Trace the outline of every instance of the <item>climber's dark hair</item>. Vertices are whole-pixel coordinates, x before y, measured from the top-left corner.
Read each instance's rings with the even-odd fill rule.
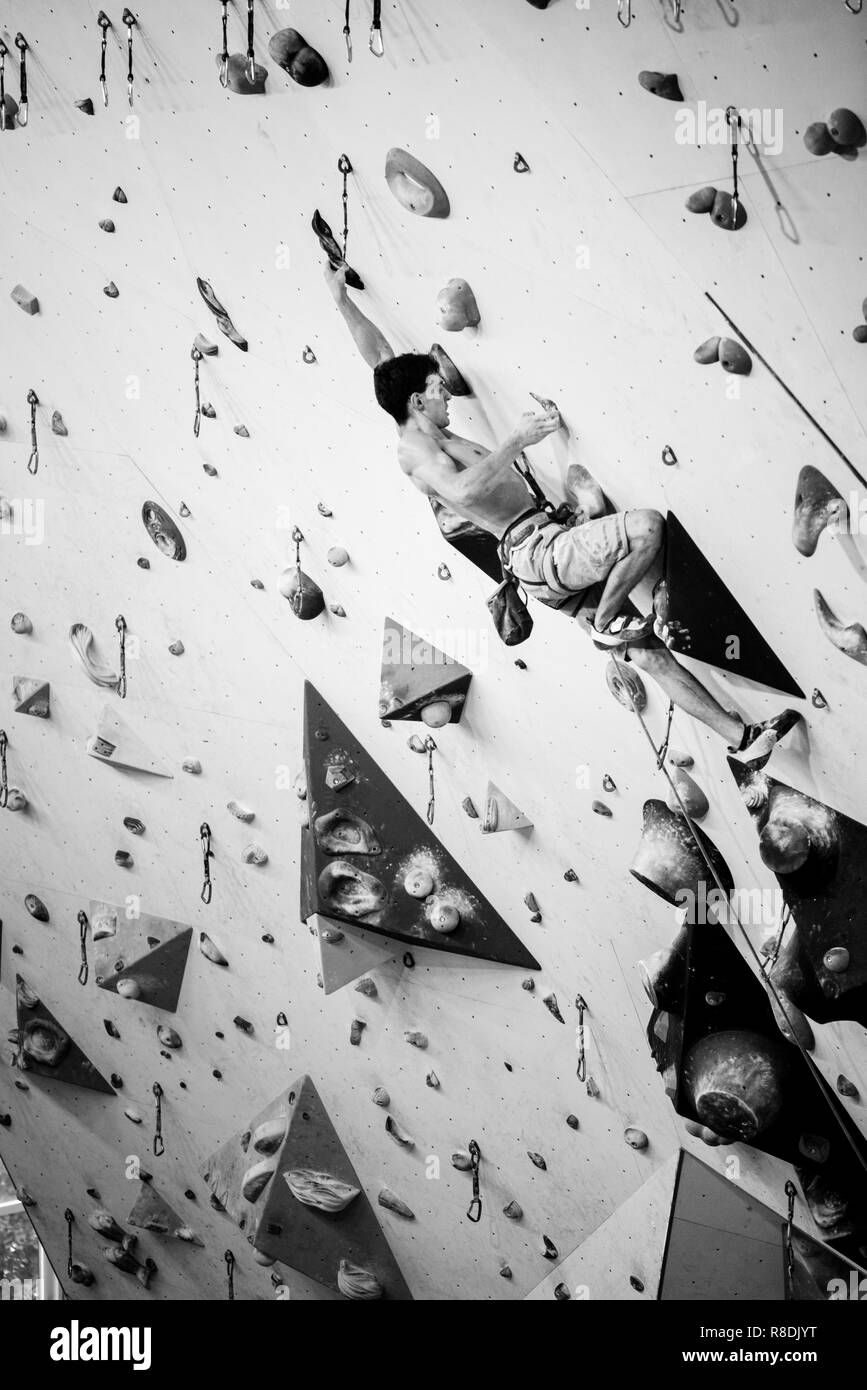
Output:
[[[438,363],[428,354],[404,353],[379,363],[374,370],[374,386],[377,403],[401,425],[406,423],[409,414],[408,407],[409,398],[415,393],[424,393],[428,378],[439,371]]]

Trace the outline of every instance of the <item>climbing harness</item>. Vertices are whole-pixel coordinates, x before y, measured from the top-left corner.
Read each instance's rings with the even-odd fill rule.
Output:
[[[36,408],[40,401],[32,387],[28,392],[26,398],[27,402],[30,406],[30,417],[31,451],[27,466],[28,470],[32,475],[36,474],[39,464],[39,453],[37,431]]]
[[[342,198],[343,216],[343,255],[346,259],[348,239],[348,176],[353,171],[351,163],[346,154],[341,154],[337,167],[343,178]]]
[[[154,1082],[152,1089],[155,1100],[155,1130],[153,1140],[153,1152],[155,1156],[162,1156],[166,1150],[162,1136],[162,1097],[164,1093],[159,1082]]]
[[[67,1224],[67,1243],[68,1247],[67,1262],[67,1277],[72,1276],[73,1260],[72,1229],[75,1219],[73,1212],[68,1206],[64,1212],[64,1218]]]
[[[472,1181],[472,1199],[467,1212],[467,1217],[472,1223],[477,1223],[481,1220],[482,1210],[482,1204],[479,1185],[480,1148],[476,1140],[472,1139],[468,1146],[471,1163]]]
[[[219,82],[224,89],[228,86],[229,55],[228,50],[228,6],[229,0],[221,0],[222,8],[222,47],[220,55]]]
[[[786,1294],[789,1299],[793,1296],[794,1260],[794,1251],[792,1235],[796,1189],[792,1181],[788,1180],[785,1185],[784,1191],[788,1201],[788,1206],[785,1233],[786,1274]]]
[[[97,16],[97,24],[102,30],[100,61],[100,73],[99,80],[104,108],[108,108],[107,78],[106,73],[107,37],[108,30],[111,26],[111,21],[102,9]]]
[[[384,53],[384,48],[381,25],[381,0],[373,0],[372,22],[369,39],[369,50],[375,57],[382,57]]]
[[[200,432],[201,416],[200,379],[200,363],[202,359],[202,354],[198,348],[194,346],[191,353],[192,358],[194,362],[194,388],[195,402],[194,429],[194,436],[198,437]]]
[[[8,737],[5,730],[0,729],[0,810],[7,807],[9,789],[8,784],[7,757]]]
[[[119,674],[117,684],[117,692],[120,698],[126,698],[127,688],[126,665],[126,642],[127,624],[123,615],[118,615],[115,622],[116,629],[119,635]]]
[[[202,823],[200,827],[200,837],[203,859],[203,884],[200,896],[203,903],[210,904],[212,897],[212,885],[210,873],[210,859],[214,856],[211,847],[211,831],[208,823]]]
[[[136,16],[131,12],[129,8],[125,8],[122,17],[122,21],[127,27],[127,38],[128,60],[127,82],[128,106],[133,107],[134,85],[133,52],[133,29],[137,24]]]
[[[618,0],[617,17],[618,21],[624,28],[629,27],[632,21],[632,0]]]
[[[248,77],[251,84],[255,83],[256,78],[255,69],[254,42],[255,23],[254,12],[254,0],[248,0],[247,27],[247,45]]]
[[[236,1261],[233,1252],[227,1250],[224,1255],[224,1259],[226,1266],[227,1278],[228,1298],[229,1302],[234,1300],[234,1269]]]
[[[433,826],[435,813],[435,778],[433,758],[433,753],[438,749],[433,737],[429,735],[425,738],[423,746],[428,755],[429,798],[426,815],[427,823]]]
[[[762,961],[745,928],[731,899],[683,801],[680,793],[666,766],[658,763],[686,825],[721,897],[728,905],[729,920],[735,924],[746,944],[747,949],[762,974]],[[777,990],[772,979],[766,978],[767,992],[772,995],[777,1009],[784,1020],[805,1064],[834,1120],[863,1170],[867,1173],[867,1162],[845,1125],[837,1108],[829,1096],[822,1076],[799,1037],[797,1028],[790,1016],[784,999]],[[651,748],[659,754],[641,711],[635,706],[634,711]],[[612,651],[612,662],[619,667],[617,655]]]
[[[578,1064],[576,1073],[578,1078],[582,1082],[586,1080],[586,1058],[585,1047],[584,1016],[587,1006],[583,996],[578,993],[575,1000],[575,1004],[578,1011],[577,1040],[578,1054]]]
[[[729,317],[709,292],[705,291],[705,296],[727,323],[732,330],[741,340],[749,351],[753,353],[831,447],[841,460],[845,463],[862,486],[867,487],[867,480],[806,407],[738,327]]]
[[[731,229],[736,230],[739,205],[738,168],[739,148],[739,135],[741,127],[741,117],[737,108],[731,105],[726,108],[725,117],[730,128],[732,136],[731,150],[733,187],[732,200],[732,212]]]
[[[81,962],[78,974],[78,983],[83,986],[88,982],[89,970],[87,955],[87,930],[89,923],[86,913],[81,909],[77,915],[80,934],[80,954]]]
[[[28,50],[28,44],[22,33],[18,32],[15,37],[14,42],[20,53],[20,90],[19,109],[17,115],[18,126],[26,127],[29,119],[29,110],[27,86],[26,54]]]

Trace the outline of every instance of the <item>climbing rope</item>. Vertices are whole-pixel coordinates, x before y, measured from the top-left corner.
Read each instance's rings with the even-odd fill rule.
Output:
[[[384,56],[384,48],[381,25],[381,0],[373,0],[373,8],[372,21],[369,39],[369,50],[375,56],[380,57]]]
[[[0,729],[0,809],[5,809],[8,802],[8,783],[7,756],[8,738],[5,730]]]
[[[352,46],[350,24],[350,8],[351,0],[346,0],[345,9],[345,19],[343,31],[346,44],[348,62],[352,63]]]
[[[18,32],[15,37],[14,42],[20,53],[20,92],[19,109],[17,115],[18,124],[22,127],[27,127],[29,116],[29,109],[27,89],[27,79],[26,56],[28,49],[28,44],[22,33]]]
[[[232,1251],[227,1250],[224,1255],[224,1259],[226,1266],[227,1278],[228,1298],[229,1302],[234,1300],[234,1269],[236,1261]]]
[[[67,1244],[68,1248],[67,1259],[67,1277],[72,1276],[73,1258],[72,1229],[75,1219],[73,1212],[68,1206],[64,1212],[64,1218],[67,1224]]]
[[[99,80],[104,108],[108,108],[107,80],[106,71],[107,43],[107,33],[111,25],[111,21],[102,9],[97,18],[97,24],[102,30],[100,61],[100,73]]]
[[[87,914],[81,909],[77,915],[80,934],[80,966],[78,974],[78,983],[83,986],[87,983],[89,972],[87,956],[87,929],[89,924]]]
[[[578,1011],[577,1039],[578,1055],[577,1077],[582,1082],[586,1080],[586,1060],[585,1045],[584,1016],[587,1006],[583,996],[579,994],[575,998],[575,1004]]]
[[[823,1101],[827,1106],[835,1123],[853,1152],[858,1162],[867,1174],[867,1161],[857,1146],[827,1091],[821,1074],[798,1036],[798,1032],[773,981],[767,978],[766,985],[788,1027],[791,1037],[819,1090]],[[734,921],[758,969],[762,974],[762,962],[699,835],[696,827],[665,764],[661,768],[686,825],[722,899],[728,904],[729,919]],[[656,755],[658,751],[641,711],[633,704],[634,711],[645,735]],[[622,669],[617,657],[613,650],[611,654],[615,666]]]
[[[785,1232],[786,1266],[786,1294],[790,1299],[793,1295],[794,1261],[794,1250],[792,1236],[796,1188],[792,1182],[788,1179],[784,1189],[788,1202],[787,1218]]]
[[[348,241],[348,177],[352,170],[351,162],[346,154],[341,154],[338,163],[338,169],[343,177],[342,199],[343,215],[343,251],[344,259],[346,258]]]
[[[198,348],[194,345],[191,355],[194,362],[194,384],[195,404],[194,427],[194,436],[198,437],[200,432],[201,416],[200,379],[200,363],[202,359],[202,354]]]
[[[137,24],[136,17],[129,8],[125,8],[122,17],[122,21],[127,27],[127,39],[128,61],[127,82],[128,106],[133,107],[134,85],[133,46],[133,29]]]
[[[159,1082],[154,1082],[152,1090],[155,1100],[155,1128],[153,1140],[153,1152],[155,1156],[162,1156],[166,1150],[162,1136],[162,1097],[164,1093]]]
[[[117,683],[117,692],[120,698],[126,698],[127,690],[126,663],[126,641],[127,625],[123,615],[118,615],[115,622],[116,629],[119,635],[119,663],[120,671]]]
[[[214,856],[211,847],[211,831],[208,823],[202,823],[200,827],[200,836],[203,859],[203,884],[200,897],[204,904],[210,904],[212,897],[212,885],[210,873],[210,859]]]
[[[468,1219],[473,1223],[477,1223],[481,1220],[482,1210],[482,1203],[480,1195],[479,1173],[481,1153],[478,1142],[474,1139],[469,1142],[468,1150],[471,1162],[472,1182],[472,1199],[466,1214]]]
[[[254,30],[255,32],[254,0],[248,0],[247,29],[247,44],[248,76],[251,84],[255,83]]]
[[[220,57],[219,79],[221,86],[225,89],[228,85],[228,70],[229,64],[228,41],[228,6],[229,0],[221,0],[222,8],[222,47]]]
[[[32,388],[28,391],[26,398],[27,402],[30,406],[30,417],[31,451],[27,466],[28,471],[35,476],[39,465],[39,451],[37,433],[36,407],[40,403],[35,392]]]
[[[435,812],[435,777],[433,755],[437,748],[436,743],[429,734],[424,740],[424,748],[428,755],[429,798],[426,815],[427,823],[432,826],[434,822]]]
[[[738,168],[739,150],[739,134],[741,126],[741,116],[736,107],[730,105],[726,108],[725,117],[731,131],[732,140],[731,147],[733,187],[732,202],[732,215],[731,226],[732,230],[736,229],[739,206]]]
[[[659,747],[656,751],[657,755],[657,769],[663,768],[668,752],[674,709],[673,701],[669,700],[666,728],[663,739]]]

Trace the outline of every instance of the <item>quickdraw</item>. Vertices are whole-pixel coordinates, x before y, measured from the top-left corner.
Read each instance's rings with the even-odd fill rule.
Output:
[[[227,1250],[224,1255],[224,1259],[226,1266],[227,1278],[228,1300],[233,1302],[234,1298],[234,1269],[236,1261],[233,1252]]]
[[[87,930],[89,923],[86,913],[81,909],[77,915],[80,934],[80,954],[81,962],[78,974],[78,983],[83,986],[88,982],[89,970],[87,955]]]
[[[617,18],[619,23],[625,28],[630,26],[632,19],[632,0],[618,0]]]
[[[162,1097],[164,1093],[160,1083],[154,1082],[152,1089],[155,1100],[155,1129],[153,1141],[153,1152],[155,1156],[162,1156],[166,1150],[162,1136]]]
[[[481,1155],[478,1142],[474,1139],[467,1145],[471,1161],[472,1181],[472,1199],[467,1212],[467,1217],[472,1223],[477,1223],[481,1220],[482,1210],[482,1203],[480,1195],[479,1176],[479,1171]]]
[[[133,107],[134,88],[133,43],[133,29],[137,24],[137,18],[129,8],[125,8],[122,17],[122,22],[127,26],[127,44],[128,56],[127,89],[129,106]]]
[[[733,106],[728,106],[725,113],[727,122],[731,129],[732,135],[732,144],[731,148],[733,188],[732,201],[732,215],[731,228],[736,230],[739,204],[738,169],[739,147],[739,134],[741,126],[741,117],[737,108]]]
[[[345,259],[347,253],[348,237],[348,176],[353,170],[350,160],[346,154],[341,154],[337,167],[343,178],[342,198],[343,216],[343,254]]]
[[[73,1253],[72,1230],[75,1219],[73,1212],[67,1207],[64,1212],[64,1218],[67,1224],[67,1243],[68,1247],[67,1262],[67,1276],[71,1277],[73,1266]]]
[[[39,449],[38,445],[36,409],[39,403],[39,399],[32,387],[27,393],[26,400],[30,407],[30,417],[31,451],[27,466],[28,471],[34,476],[37,472],[39,464]]]
[[[248,0],[247,27],[247,45],[248,77],[251,84],[254,84],[256,79],[255,68],[254,41],[255,24],[254,9],[254,0]]]
[[[229,0],[221,0],[222,8],[222,47],[220,57],[219,79],[221,86],[225,89],[228,85],[229,58],[228,47],[228,6]]]
[[[0,809],[5,809],[8,802],[8,781],[7,758],[8,737],[5,730],[0,729]]]
[[[126,642],[127,624],[123,615],[118,615],[115,621],[116,629],[119,635],[119,663],[120,671],[117,683],[117,692],[120,698],[126,698],[127,690],[126,663]]]
[[[787,1295],[791,1298],[793,1294],[794,1266],[794,1249],[792,1236],[796,1188],[789,1179],[785,1185],[784,1191],[788,1201],[788,1206],[785,1233],[786,1261],[786,1273]]]
[[[578,994],[575,1000],[575,1004],[578,1011],[577,1040],[578,1054],[577,1078],[583,1083],[586,1079],[586,1059],[585,1046],[584,1015],[587,1007],[582,995]]]
[[[213,887],[210,874],[210,859],[214,856],[211,847],[211,831],[208,823],[202,823],[200,827],[200,837],[203,860],[203,884],[200,896],[202,901],[206,904],[210,904],[212,897],[212,891]]]
[[[106,70],[107,44],[107,33],[112,24],[109,18],[102,9],[97,16],[97,23],[101,30],[102,35],[101,39],[100,72],[99,80],[104,108],[108,107],[107,81]]]
[[[428,755],[429,798],[426,815],[427,823],[433,826],[435,814],[435,776],[433,754],[437,749],[437,745],[429,734],[424,740],[424,748]]]
[[[6,99],[5,86],[5,60],[9,51],[5,43],[0,38],[0,130],[6,131],[7,127]]]
[[[194,382],[195,410],[193,431],[195,437],[199,437],[201,420],[200,373],[200,364],[202,360],[202,352],[194,345],[191,354],[194,364]]]
[[[381,25],[381,0],[373,0],[373,8],[372,21],[369,39],[369,50],[375,57],[382,57],[384,53],[384,48]]]
[[[17,32],[14,42],[20,53],[20,90],[19,109],[17,115],[18,124],[22,127],[26,127],[29,119],[29,108],[27,86],[27,78],[26,55],[29,47],[27,41],[21,32]]]

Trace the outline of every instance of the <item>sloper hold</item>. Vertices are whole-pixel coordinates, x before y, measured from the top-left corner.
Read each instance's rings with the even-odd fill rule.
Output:
[[[13,696],[15,712],[27,714],[47,719],[50,715],[50,687],[49,682],[34,678],[15,676],[13,680]]]
[[[318,85],[328,80],[329,70],[326,61],[304,38],[298,31],[292,28],[286,28],[275,33],[269,40],[269,52],[273,61],[291,76],[294,81],[300,85],[310,87]]]
[[[178,1215],[152,1184],[141,1181],[137,1198],[127,1218],[128,1224],[161,1235],[178,1238],[178,1231],[190,1232],[190,1227]],[[204,1242],[190,1233],[180,1237],[190,1244],[202,1246]]]
[[[738,602],[672,512],[667,515],[667,536],[665,581],[655,599],[656,612],[663,622],[680,624],[689,634],[688,645],[684,635],[675,635],[672,644],[673,650],[684,652],[693,658],[799,698],[806,698],[804,692],[778,658]],[[738,654],[733,656],[732,636],[738,638]]]
[[[17,1026],[27,1074],[38,1076],[114,1096],[114,1090],[41,1000],[30,990],[22,977],[16,975],[17,993]]]
[[[310,830],[302,829],[301,878],[301,917],[305,922],[314,912],[411,945],[533,969],[541,967],[361,744],[309,682],[305,686],[304,749],[311,823],[337,807],[356,813],[372,826],[382,851],[373,857],[353,855],[353,867],[370,870],[386,890],[374,922],[333,908],[321,895],[320,876],[333,858],[318,848]],[[413,869],[423,869],[432,876],[436,897],[458,909],[461,921],[455,931],[443,934],[430,923],[425,901],[411,896],[403,885]],[[355,775],[350,785],[332,790],[326,784],[327,769],[335,762],[351,766]]]
[[[735,887],[731,873],[721,854],[707,835],[696,826],[694,837],[684,816],[671,810],[660,799],[650,799],[644,803],[642,837],[629,872],[646,887],[673,905],[680,907],[689,902],[700,902],[717,886],[706,860],[706,856],[727,893]]]
[[[844,624],[835,615],[819,590],[814,590],[814,601],[819,625],[826,638],[841,652],[861,664],[867,665],[867,632],[862,624],[855,622]]]
[[[838,490],[816,467],[808,465],[800,469],[795,494],[792,536],[794,545],[800,554],[810,558],[815,552],[822,532],[829,527],[845,527],[848,520],[848,506]]]
[[[485,811],[480,828],[484,833],[532,828],[533,822],[490,780],[487,786],[485,801]]]
[[[235,1136],[204,1163],[205,1181],[232,1221],[242,1227],[254,1250],[300,1272],[324,1286],[338,1291],[338,1268],[343,1259],[370,1271],[383,1287],[386,1299],[407,1302],[412,1297],[353,1165],[309,1076],[300,1077],[252,1120],[243,1136]],[[298,1169],[324,1173],[359,1190],[359,1195],[340,1212],[325,1212],[296,1200],[285,1177]],[[257,1160],[254,1151],[242,1141],[267,1122],[283,1122],[285,1137],[271,1160],[273,1171],[254,1201],[247,1201],[240,1192],[245,1175]]]
[[[87,742],[85,751],[102,762],[113,764],[126,770],[147,772],[153,775],[170,778],[174,775],[163,762],[151,750],[140,736],[119,715],[116,710],[106,704],[100,713],[96,731]]]
[[[254,62],[253,67],[254,77],[252,83],[249,74],[249,60],[245,54],[239,53],[229,56],[227,68],[227,85],[229,90],[237,94],[245,95],[264,94],[268,75],[267,69],[263,66]],[[222,62],[219,53],[216,57],[216,63]]]
[[[395,198],[403,207],[417,215],[424,217],[447,218],[450,211],[449,200],[444,188],[434,174],[420,161],[406,151],[396,147],[389,150],[386,157],[385,176],[389,188]]]
[[[320,971],[324,993],[330,995],[382,965],[394,960],[396,950],[384,939],[342,921],[338,923],[314,912],[306,924],[314,926],[319,953]],[[342,940],[329,940],[338,930],[342,935]]]
[[[798,968],[796,981],[786,987],[794,990],[793,1002],[819,1022],[852,1018],[867,1027],[867,935],[862,924],[863,904],[867,895],[867,826],[767,775],[730,758],[728,763],[759,836],[760,856],[775,875],[785,902],[794,919],[794,934],[786,936]],[[829,969],[826,960],[829,952],[842,948],[849,954],[845,971]]]
[[[181,923],[147,913],[128,920],[124,907],[100,900],[92,900],[90,904],[90,917],[94,947],[94,973],[99,986],[106,990],[123,994],[125,989],[117,987],[124,981],[132,981],[138,988],[137,1001],[170,1012],[176,1011],[186,967],[193,929]]]
[[[677,74],[665,74],[655,71],[642,70],[639,74],[639,83],[647,91],[663,99],[679,102],[683,102],[684,98],[680,88]]]
[[[390,617],[386,617],[384,627],[379,710],[380,717],[395,720],[417,721],[422,719],[422,710],[434,701],[443,701],[450,706],[450,722],[456,723],[460,721],[472,674],[467,668]]]

